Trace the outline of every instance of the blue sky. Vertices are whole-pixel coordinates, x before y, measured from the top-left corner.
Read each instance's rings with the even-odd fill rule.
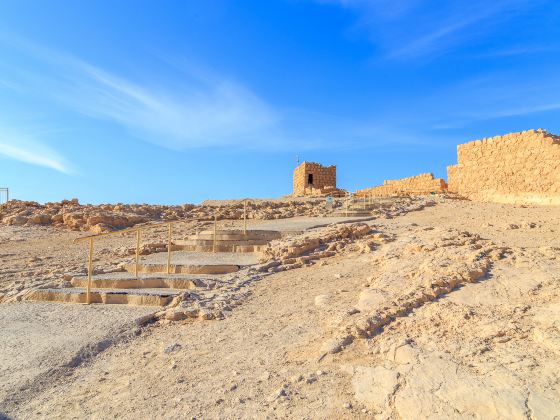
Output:
[[[91,2],[10,0],[0,3],[0,186],[10,186],[14,198],[47,201],[76,197],[88,203],[115,202],[182,203],[212,198],[271,197],[291,193],[291,175],[297,159],[338,165],[338,186],[352,190],[378,184],[384,180],[429,172],[445,178],[447,165],[456,163],[456,145],[473,139],[540,127],[560,133],[560,2],[552,0],[310,0],[100,1]]]

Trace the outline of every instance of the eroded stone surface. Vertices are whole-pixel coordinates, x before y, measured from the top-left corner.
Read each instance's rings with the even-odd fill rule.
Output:
[[[560,204],[560,137],[541,129],[508,134],[471,142],[458,146],[458,164],[448,167],[449,190],[471,199],[509,203]]]

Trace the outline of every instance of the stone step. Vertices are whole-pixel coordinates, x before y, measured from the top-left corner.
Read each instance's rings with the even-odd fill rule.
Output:
[[[224,274],[236,272],[240,269],[240,265],[228,264],[170,264],[170,274]],[[167,264],[149,263],[140,263],[138,266],[138,273],[167,273]],[[136,265],[133,262],[132,264],[126,264],[122,267],[129,273],[135,273],[136,269]]]
[[[242,253],[218,252],[214,253],[208,252],[179,252],[175,251],[171,253],[170,274],[225,274],[238,271],[241,267],[253,265],[258,263],[259,259],[256,254]],[[167,273],[168,252],[148,254],[139,261],[138,273]],[[123,269],[131,273],[135,273],[135,263],[131,262],[123,266]]]
[[[349,207],[349,210],[358,211],[370,211],[375,210],[381,207],[379,204],[374,204],[372,205],[366,204],[365,209],[363,205],[359,204],[355,204],[355,205]],[[344,208],[339,211],[343,211],[345,210]]]
[[[222,240],[216,239],[216,244],[219,245],[229,246],[242,245],[265,245],[269,243],[269,240],[264,239],[230,240]],[[197,237],[194,240],[192,236],[188,239],[182,240],[177,240],[173,242],[177,245],[193,245],[212,246],[215,240],[211,239],[204,239]]]
[[[267,245],[223,245],[223,241],[221,245],[217,244],[215,251],[218,252],[246,253],[260,252],[265,249]],[[195,252],[213,252],[215,248],[211,245],[188,245],[186,244],[182,245],[176,244],[172,246],[172,250],[178,251]]]
[[[270,230],[248,230],[246,234],[244,234],[243,230],[216,230],[216,239],[225,241],[232,240],[266,240],[268,241],[281,238],[282,236],[281,232]],[[188,239],[199,239],[214,240],[214,230],[206,230],[198,233],[197,235],[189,236]]]
[[[365,210],[349,210],[347,211],[338,211],[331,214],[331,216],[338,217],[372,217],[372,213],[369,211]]]
[[[213,288],[216,283],[219,279],[217,277],[208,275],[173,275],[161,274],[149,276],[142,275],[137,278],[133,273],[125,272],[118,272],[95,275],[92,279],[92,287],[99,289],[154,289],[159,288],[180,289]],[[73,287],[83,288],[87,287],[88,280],[88,276],[74,276],[71,281]]]
[[[166,306],[177,296],[182,292],[179,290],[143,289],[138,290],[126,289],[114,289],[110,290],[100,289],[93,289],[91,292],[91,303],[114,304],[124,304],[140,306]],[[87,304],[87,296],[86,289],[82,288],[63,288],[61,289],[36,289],[31,291],[24,296],[24,300],[37,301],[44,301]]]

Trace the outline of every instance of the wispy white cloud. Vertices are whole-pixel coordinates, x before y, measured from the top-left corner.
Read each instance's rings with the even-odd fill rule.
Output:
[[[419,57],[428,55],[435,52],[440,53],[451,46],[456,42],[457,33],[464,29],[477,23],[494,14],[494,12],[488,11],[485,13],[452,20],[436,28],[431,32],[421,35],[402,46],[397,47],[388,53],[387,57],[391,59],[398,59]]]
[[[276,111],[248,89],[237,83],[226,79],[199,80],[187,86],[164,89],[149,87],[132,82],[83,62],[77,69],[79,74],[72,87],[58,96],[72,106],[87,115],[116,122],[126,127],[136,135],[166,147],[179,149],[183,148],[222,145],[233,145],[253,137],[255,134],[274,127],[279,117]]]
[[[522,124],[532,120],[538,124],[542,121],[551,121],[545,114],[560,110],[560,81],[554,69],[544,69],[534,73],[528,78],[515,72],[508,72],[504,71],[489,73],[482,77],[473,77],[462,82],[440,88],[416,103],[415,115],[418,120],[423,122],[434,130],[451,130],[469,127],[475,128],[482,123],[491,121],[495,124],[500,124],[497,120],[510,118],[507,124]]]
[[[469,0],[450,2],[407,0],[390,1],[386,0],[373,1],[361,0],[316,0],[320,3],[331,3],[356,11],[358,15],[357,25],[366,32],[371,42],[383,50],[386,59],[395,60],[407,60],[437,56],[451,51],[461,46],[482,38],[516,15],[536,6],[546,0]]]
[[[556,52],[560,51],[560,44],[558,45],[523,45],[506,48],[499,49],[495,49],[485,52],[479,53],[474,55],[475,58],[494,58],[511,57],[523,55],[538,54]]]
[[[277,111],[248,88],[230,78],[218,76],[210,71],[185,71],[169,75],[165,78],[145,74],[135,80],[123,77],[73,56],[56,51],[22,40],[11,40],[11,44],[35,61],[41,72],[11,72],[16,80],[10,82],[16,84],[22,77],[29,91],[47,98],[85,115],[118,124],[127,129],[135,136],[167,148],[178,149],[197,147],[226,146],[239,146],[257,139],[265,132],[275,130],[281,117]]]
[[[72,174],[73,170],[63,157],[59,153],[27,133],[25,134],[11,128],[0,127],[0,155],[12,159],[33,165],[49,168],[65,174]]]
[[[560,102],[551,98],[526,98],[525,102],[516,100],[509,104],[505,104],[497,105],[494,101],[481,109],[468,111],[461,114],[457,114],[459,118],[471,122],[476,121],[491,120],[505,118],[525,116],[559,110],[560,108]]]
[[[30,95],[38,95],[83,115],[112,123],[125,128],[136,137],[163,147],[176,150],[200,147],[230,147],[249,150],[272,151],[328,149],[333,150],[372,146],[382,144],[416,142],[412,135],[371,120],[358,121],[298,108],[279,108],[271,105],[241,83],[183,60],[160,58],[166,76],[143,74],[135,78],[122,76],[76,57],[46,48],[28,41],[14,40],[9,43],[37,63],[34,67],[41,70],[34,72],[27,68],[22,71],[6,68],[4,73],[12,76],[13,82],[25,87]]]

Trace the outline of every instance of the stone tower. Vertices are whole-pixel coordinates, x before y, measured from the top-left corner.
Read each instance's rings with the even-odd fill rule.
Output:
[[[294,170],[293,179],[293,196],[315,195],[325,193],[336,190],[336,165],[324,166],[318,163],[310,162],[304,162]]]

